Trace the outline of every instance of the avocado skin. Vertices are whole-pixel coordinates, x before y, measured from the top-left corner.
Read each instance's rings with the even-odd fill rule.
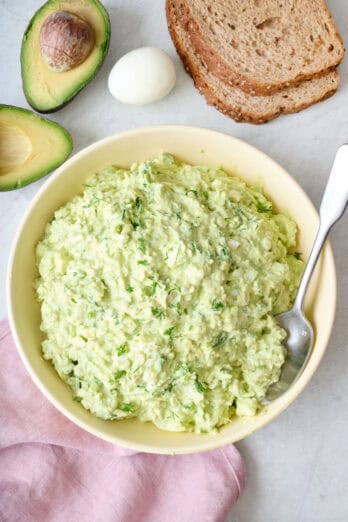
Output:
[[[28,185],[38,180],[51,172],[61,165],[68,157],[72,151],[73,147],[73,141],[69,132],[63,127],[57,123],[47,119],[39,115],[28,109],[6,104],[0,104],[0,124],[1,122],[1,114],[3,110],[9,111],[13,111],[25,118],[27,117],[34,118],[39,125],[41,124],[50,126],[52,129],[56,129],[63,136],[67,146],[66,151],[61,158],[39,169],[36,173],[21,180],[12,180],[9,182],[2,182],[2,177],[0,174],[0,192],[15,190]]]
[[[49,114],[57,111],[63,108],[73,100],[76,96],[96,75],[100,69],[106,57],[109,47],[111,32],[111,27],[109,15],[105,8],[99,0],[89,0],[89,4],[101,12],[105,23],[105,41],[103,46],[101,46],[102,54],[100,60],[94,69],[80,82],[76,86],[68,96],[60,103],[48,109],[42,107],[33,100],[27,91],[25,83],[26,69],[25,56],[25,49],[26,43],[30,36],[32,26],[37,17],[39,17],[49,4],[53,4],[56,0],[49,0],[44,4],[35,12],[26,29],[22,40],[20,60],[21,66],[22,86],[25,97],[28,103],[33,109],[42,114]]]

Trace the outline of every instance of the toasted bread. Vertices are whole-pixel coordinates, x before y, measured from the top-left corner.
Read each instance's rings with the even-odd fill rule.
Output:
[[[190,35],[191,43],[198,54],[202,56],[209,70],[226,83],[255,95],[270,95],[286,87],[298,85],[301,81],[321,76],[336,67],[345,55],[343,43],[324,0],[215,0],[211,2],[207,0],[174,0],[173,4],[177,17],[183,28]]]
[[[288,87],[275,94],[267,96],[254,96],[246,93],[238,88],[228,85],[215,76],[208,68],[202,57],[198,55],[192,45],[189,35],[177,19],[174,7],[174,0],[167,0],[166,8],[169,31],[175,46],[187,70],[191,75],[197,88],[206,99],[207,103],[214,106],[220,111],[238,121],[258,124],[271,120],[280,114],[297,112],[332,95],[337,89],[339,85],[339,73],[335,70],[312,80],[304,81],[296,87]]]

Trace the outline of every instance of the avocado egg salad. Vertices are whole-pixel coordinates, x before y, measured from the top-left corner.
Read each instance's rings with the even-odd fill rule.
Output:
[[[61,378],[72,388],[74,398],[97,417],[111,420],[135,417],[142,421],[151,421],[161,429],[202,433],[213,431],[231,421],[234,416],[252,416],[259,410],[259,402],[270,385],[278,380],[285,355],[282,343],[286,333],[275,322],[274,315],[289,309],[293,301],[304,265],[295,251],[297,226],[288,215],[277,212],[258,186],[247,186],[245,182],[220,168],[188,165],[165,153],[150,161],[133,164],[129,169],[107,168],[89,178],[82,193],[57,211],[37,247],[37,264],[40,276],[34,284],[41,304],[44,358],[51,362]]]

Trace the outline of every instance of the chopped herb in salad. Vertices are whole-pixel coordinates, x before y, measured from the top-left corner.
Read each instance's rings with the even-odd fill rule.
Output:
[[[260,401],[270,385],[278,380],[285,355],[283,344],[284,332],[276,323],[274,315],[291,307],[303,269],[303,263],[296,249],[296,224],[290,216],[278,212],[259,187],[247,186],[245,182],[219,168],[187,165],[166,153],[155,159],[133,165],[128,169],[109,167],[90,177],[82,194],[57,210],[36,250],[39,275],[35,285],[41,306],[42,328],[45,338],[42,344],[43,356],[52,363],[59,375],[72,389],[72,397],[97,417],[112,420],[136,417],[142,421],[151,421],[159,428],[176,431],[211,432],[228,423],[235,416],[255,415],[260,407]]]

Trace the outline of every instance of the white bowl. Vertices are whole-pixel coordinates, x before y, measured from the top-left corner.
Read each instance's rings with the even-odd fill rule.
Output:
[[[9,318],[13,335],[20,355],[33,380],[50,401],[68,418],[87,431],[110,442],[146,452],[163,453],[189,453],[207,450],[240,440],[260,428],[280,414],[299,394],[309,382],[319,364],[327,345],[333,324],[336,301],[336,277],[331,247],[327,245],[318,264],[306,302],[306,311],[315,331],[315,343],[313,351],[301,376],[285,394],[253,417],[235,418],[217,433],[204,435],[161,431],[149,422],[145,424],[133,419],[122,421],[104,421],[94,417],[78,403],[73,401],[71,390],[58,376],[50,364],[41,357],[40,309],[33,290],[33,282],[37,275],[35,263],[35,246],[42,236],[46,224],[53,216],[54,211],[63,205],[82,190],[83,183],[90,174],[111,164],[125,167],[136,161],[142,161],[155,157],[162,151],[167,151],[190,163],[220,166],[238,175],[250,183],[261,178],[264,183],[265,191],[280,210],[288,210],[298,223],[299,231],[298,249],[307,258],[318,227],[318,215],[308,198],[296,182],[276,163],[264,154],[241,140],[207,129],[179,126],[156,126],[134,130],[106,138],[86,148],[64,163],[46,182],[33,200],[15,238],[9,263],[7,286]]]

